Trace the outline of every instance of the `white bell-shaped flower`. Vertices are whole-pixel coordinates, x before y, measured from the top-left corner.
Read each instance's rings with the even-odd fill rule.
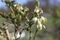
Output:
[[[16,32],[16,33],[15,35],[16,39],[20,37],[20,32]]]
[[[38,27],[41,31],[42,29],[42,24],[40,20],[38,18]]]
[[[43,25],[43,29],[44,27],[46,29],[45,25]]]
[[[21,38],[25,37],[25,32],[23,31],[21,35]]]
[[[41,19],[44,20],[45,20],[45,17],[41,16]]]
[[[36,17],[35,17],[31,20],[34,21],[35,24],[38,19],[37,17]]]
[[[44,24],[48,21],[47,20],[45,17],[41,16],[41,20]]]
[[[40,13],[44,13],[43,12],[42,8]]]
[[[40,10],[39,9],[35,9],[34,12],[38,13]]]
[[[14,4],[14,8],[15,7],[18,5]]]
[[[23,31],[20,35],[20,32],[16,32],[15,36],[16,38],[16,39],[20,37],[22,38],[25,37],[25,32]]]

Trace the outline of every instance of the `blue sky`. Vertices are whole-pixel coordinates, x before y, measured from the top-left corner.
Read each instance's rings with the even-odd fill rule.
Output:
[[[14,0],[17,2],[15,3],[19,3],[22,4],[22,5],[27,3],[29,0]],[[7,8],[5,6],[6,4],[2,2],[1,1],[1,0],[0,1],[0,8],[4,8],[2,7]],[[49,2],[52,6],[54,4],[54,0],[49,0]],[[41,4],[44,5],[45,5],[45,2],[42,0],[41,0]],[[60,3],[60,0],[56,0],[57,3]]]
[[[29,0],[16,0],[17,3],[26,4],[28,1]]]
[[[0,0],[0,9],[8,10],[7,9],[6,4],[4,3]],[[18,3],[22,4],[22,5],[27,3],[29,1],[25,0],[21,1],[23,0],[17,0],[14,2]]]
[[[16,0],[16,4],[17,3],[23,4],[22,5],[27,3],[29,1],[25,0]],[[3,7],[5,7],[6,4],[2,2],[1,1],[1,0],[0,1],[0,8]]]

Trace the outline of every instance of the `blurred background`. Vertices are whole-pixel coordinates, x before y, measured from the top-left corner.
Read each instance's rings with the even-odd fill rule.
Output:
[[[42,29],[44,30],[38,32],[37,34],[39,35],[36,36],[36,40],[60,40],[60,0],[40,0],[40,7],[43,9],[44,13],[42,15],[48,19],[46,25],[46,29]],[[25,7],[26,6],[32,10],[29,11],[32,11],[33,10],[36,3],[36,1],[34,0],[15,0],[15,2],[21,4]],[[4,2],[1,1],[3,0],[0,0],[0,11],[2,11],[3,13],[3,11],[7,13],[9,13],[9,10]],[[0,23],[6,19],[0,18]],[[8,0],[11,1],[13,0]],[[23,40],[24,40],[24,39],[23,38]]]

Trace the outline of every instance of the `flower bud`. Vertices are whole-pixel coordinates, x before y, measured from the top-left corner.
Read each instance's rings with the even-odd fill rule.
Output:
[[[24,11],[27,11],[30,10],[26,7],[25,6]]]
[[[19,23],[21,20],[21,15],[18,15],[17,20]]]
[[[21,4],[14,4],[14,8],[15,7],[17,11],[19,11],[23,10],[23,8]]]
[[[15,14],[13,13],[11,13],[11,17],[14,18],[15,18]]]

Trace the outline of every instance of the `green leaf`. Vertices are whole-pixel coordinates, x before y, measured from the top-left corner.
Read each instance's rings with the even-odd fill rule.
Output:
[[[2,17],[0,19],[0,23],[4,22],[5,20],[6,22],[6,19]]]

